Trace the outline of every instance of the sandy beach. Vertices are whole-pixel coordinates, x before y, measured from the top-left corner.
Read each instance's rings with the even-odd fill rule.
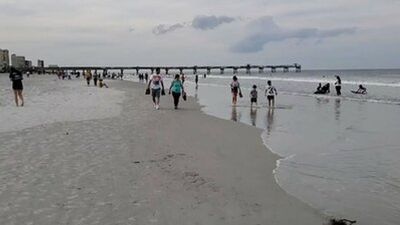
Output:
[[[91,95],[102,96],[102,101],[96,102],[96,114],[83,118],[62,116],[52,121],[51,110],[47,113],[51,121],[44,120],[37,124],[14,127],[1,116],[1,122],[8,125],[0,134],[0,224],[41,224],[198,224],[323,224],[327,219],[319,212],[284,192],[276,183],[273,173],[278,157],[265,147],[260,136],[262,131],[253,127],[209,116],[201,112],[200,107],[192,97],[182,104],[182,110],[173,110],[172,97],[162,97],[160,110],[154,110],[150,98],[144,95],[144,86],[138,83],[123,81],[111,81],[109,89],[96,89]],[[60,81],[57,85],[73,87],[76,93],[82,93],[95,87],[84,87],[84,80]],[[74,108],[74,101],[77,105],[80,99],[61,94],[75,114],[84,114],[90,107]],[[29,103],[29,90],[26,107],[17,109],[35,111],[35,104]],[[1,106],[2,114],[15,114],[9,106]],[[47,76],[31,78],[51,83],[53,78]],[[29,119],[29,114],[22,114],[12,120]],[[55,94],[47,93],[57,99],[57,89]],[[111,98],[106,97],[108,91]]]

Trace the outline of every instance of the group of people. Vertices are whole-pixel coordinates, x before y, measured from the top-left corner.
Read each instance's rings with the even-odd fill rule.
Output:
[[[87,86],[91,86],[90,85],[92,79],[93,81],[94,86],[99,86],[101,88],[106,87],[104,88],[108,88],[108,86],[100,76],[101,75],[96,72],[92,75],[91,71],[89,70],[85,71],[84,72],[84,76],[86,80],[87,84]]]
[[[330,84],[328,83],[326,83],[323,87],[321,83],[319,83],[319,84],[316,91],[315,90],[314,94],[329,94],[330,92]],[[341,78],[338,76],[336,76],[336,82],[334,83],[337,96],[341,96],[341,83],[342,85]],[[357,94],[367,94],[367,90],[364,86],[360,84],[357,91],[351,91],[352,93]]]
[[[139,81],[143,82],[144,80],[147,84],[149,76],[148,73],[142,74],[144,73],[141,73],[138,75]]]
[[[150,79],[147,85],[146,93],[144,94],[149,95],[151,94],[154,106],[154,108],[158,110],[160,105],[160,99],[161,95],[165,95],[165,91],[164,84],[162,77],[160,74],[160,69],[156,67],[156,73],[150,77]],[[184,90],[184,85],[183,87],[184,79],[184,75],[182,80],[179,74],[176,74],[174,79],[171,83],[171,84],[169,88],[169,94],[173,96],[174,104],[174,108],[178,110],[179,100],[182,95],[183,100],[186,100],[186,93]]]
[[[265,96],[267,97],[268,103],[268,107],[272,110],[275,106],[275,96],[278,94],[276,89],[272,84],[271,80],[267,80],[267,86],[265,92]],[[237,104],[237,99],[238,95],[241,99],[243,96],[240,86],[240,82],[239,84],[238,79],[236,76],[233,76],[233,80],[230,85],[231,89],[232,99],[232,104],[235,105]],[[258,99],[258,95],[257,86],[253,84],[250,94],[250,98],[251,108],[252,108],[254,103],[257,107],[258,102],[257,99]]]

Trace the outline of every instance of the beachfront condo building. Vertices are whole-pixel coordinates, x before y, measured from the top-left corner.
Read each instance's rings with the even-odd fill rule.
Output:
[[[26,68],[26,61],[24,56],[17,56],[16,54],[12,54],[11,57],[11,65],[16,68],[18,69],[22,69]]]
[[[4,72],[9,66],[10,65],[9,52],[7,49],[0,49],[0,72]]]

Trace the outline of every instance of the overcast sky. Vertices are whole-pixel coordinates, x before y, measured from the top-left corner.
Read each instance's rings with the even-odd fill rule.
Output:
[[[379,68],[400,68],[400,0],[216,0],[20,0],[0,0],[0,48],[6,48],[19,55],[24,55],[35,61],[39,58],[44,59],[46,64],[70,65],[205,65],[284,64],[297,62],[310,69]]]

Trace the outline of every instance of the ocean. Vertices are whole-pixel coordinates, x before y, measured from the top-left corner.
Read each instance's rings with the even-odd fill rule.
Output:
[[[267,73],[237,74],[241,85],[244,97],[239,100],[237,106],[232,106],[229,85],[232,79],[232,73],[206,75],[205,79],[200,73],[198,89],[193,82],[193,75],[188,74],[185,86],[189,94],[195,97],[202,106],[205,113],[221,118],[248,124],[263,129],[262,138],[266,146],[281,157],[274,172],[277,182],[287,192],[328,215],[355,220],[364,225],[400,225],[400,141],[400,70],[314,70],[297,73]],[[267,80],[271,80],[277,90],[276,109],[268,111],[264,94]],[[255,110],[251,110],[249,93],[253,84],[258,85],[259,107]],[[323,96],[313,94],[319,82],[331,84],[331,93]],[[334,89],[335,75],[339,75],[342,80],[342,96],[337,97]],[[368,95],[358,95],[351,93],[351,90],[357,90],[360,83],[367,88]]]

